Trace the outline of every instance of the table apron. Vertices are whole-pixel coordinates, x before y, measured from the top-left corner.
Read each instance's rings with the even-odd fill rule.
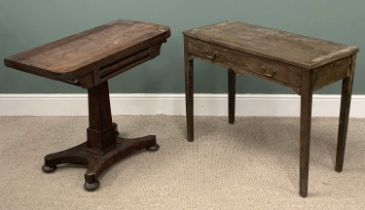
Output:
[[[274,81],[293,88],[298,89],[301,83],[301,68],[288,64],[277,61],[271,60],[254,55],[242,52],[203,41],[192,38],[188,38],[184,40],[187,41],[187,45],[189,54],[195,57],[210,61],[213,63],[221,65],[225,67],[233,70],[237,73],[250,73],[260,77],[264,79]]]

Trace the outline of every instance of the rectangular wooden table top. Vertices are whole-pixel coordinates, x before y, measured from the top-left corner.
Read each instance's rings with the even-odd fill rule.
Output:
[[[69,74],[75,75],[82,70],[84,74],[96,67],[106,65],[120,58],[119,54],[129,54],[130,51],[137,51],[155,45],[161,45],[170,35],[170,31],[169,27],[156,24],[132,21],[124,20],[118,20],[85,31],[44,45],[36,48],[31,49],[9,57],[5,59],[5,64],[10,67],[51,78],[53,77],[62,76]]]
[[[286,63],[306,69],[312,69],[356,53],[358,48],[309,37],[269,28],[252,25],[236,21],[227,21],[225,22],[189,30],[184,32],[184,35],[194,38],[237,50],[247,53]]]

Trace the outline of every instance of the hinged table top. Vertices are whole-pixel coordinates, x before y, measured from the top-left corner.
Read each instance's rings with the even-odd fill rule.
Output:
[[[6,65],[20,70],[41,74],[45,77],[47,73],[53,75],[60,75],[74,72],[83,69],[118,53],[122,53],[132,48],[149,44],[155,39],[165,41],[170,35],[170,31],[169,27],[150,23],[122,20],[118,20],[85,31],[51,43],[16,54],[5,59]]]
[[[195,38],[248,53],[287,63],[307,69],[311,69],[351,55],[357,53],[358,48],[300,35],[274,29],[252,25],[235,21],[227,21],[225,22],[186,31],[183,33],[187,36]]]

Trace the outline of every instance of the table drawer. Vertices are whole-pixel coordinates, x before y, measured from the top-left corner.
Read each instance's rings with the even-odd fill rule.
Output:
[[[91,71],[86,74],[81,75],[77,76],[77,78],[73,84],[88,88],[95,86],[121,73],[130,69],[135,66],[154,58],[160,53],[161,43],[156,45],[147,47],[148,48],[143,48],[136,51],[132,51],[127,53],[119,54],[114,55],[105,62],[101,62],[97,65],[95,65],[94,71]]]
[[[287,64],[270,60],[253,55],[237,51],[238,50],[231,49],[210,43],[192,38],[186,38],[189,53],[200,58],[207,59],[214,63],[221,64],[227,68],[231,68],[237,73],[252,73],[269,80],[276,81],[288,86],[293,87],[299,87],[301,79],[301,72],[300,68]]]

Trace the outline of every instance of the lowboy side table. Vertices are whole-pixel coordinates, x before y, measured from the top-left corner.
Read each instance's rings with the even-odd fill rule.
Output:
[[[109,79],[133,67],[159,55],[161,46],[170,35],[170,27],[148,23],[118,20],[77,34],[15,55],[5,59],[5,65],[23,71],[78,86],[88,89],[89,119],[89,127],[87,131],[87,141],[73,148],[46,156],[44,165],[42,168],[44,172],[53,172],[58,164],[66,163],[81,164],[88,168],[85,174],[85,181],[84,188],[89,191],[95,190],[99,185],[98,178],[107,168],[122,158],[138,150],[146,148],[151,151],[157,151],[159,146],[154,135],[131,139],[122,138],[118,136],[117,125],[112,122],[108,84]]]
[[[223,66],[228,69],[229,122],[234,124],[235,94],[235,85],[236,73],[248,73],[292,88],[297,94],[301,95],[300,134],[300,195],[306,198],[308,190],[308,181],[311,123],[312,93],[319,88],[339,80],[343,80],[337,151],[335,171],[341,172],[343,168],[344,155],[354,72],[356,56],[358,48],[339,44],[268,28],[232,21],[222,23],[194,29],[183,32],[184,36],[186,101],[187,133],[187,140],[194,141],[193,102],[193,58],[204,59]]]

